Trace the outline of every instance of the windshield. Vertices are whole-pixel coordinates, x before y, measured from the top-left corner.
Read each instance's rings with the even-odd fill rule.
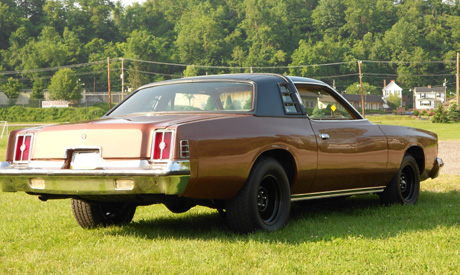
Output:
[[[109,114],[109,116],[115,116],[139,113],[166,112],[245,112],[253,110],[253,86],[247,83],[227,82],[194,82],[192,83],[180,83],[156,86],[143,89],[136,92]]]

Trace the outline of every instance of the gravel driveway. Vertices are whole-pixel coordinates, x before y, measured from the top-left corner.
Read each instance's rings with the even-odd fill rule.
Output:
[[[460,175],[460,141],[438,141],[438,155],[442,158],[445,165],[441,170],[441,174],[453,174]]]

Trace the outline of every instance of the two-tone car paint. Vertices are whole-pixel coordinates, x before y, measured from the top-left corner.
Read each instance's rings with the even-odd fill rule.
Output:
[[[136,202],[140,205],[154,203],[156,197],[145,202],[135,195],[170,195],[182,198],[196,199],[198,204],[212,205],[217,201],[233,200],[247,183],[256,163],[262,159],[271,158],[280,163],[289,181],[291,201],[297,200],[382,192],[398,171],[405,155],[410,154],[417,162],[421,180],[437,176],[442,162],[437,156],[437,135],[431,132],[407,127],[376,125],[361,116],[344,98],[325,83],[311,79],[268,74],[243,74],[200,77],[154,83],[138,89],[142,90],[161,85],[224,82],[246,83],[253,88],[252,109],[243,111],[175,112],[117,114],[117,107],[123,105],[135,92],[99,120],[87,122],[49,126],[11,131],[6,160],[1,166],[0,175],[3,191],[25,191],[31,194],[40,195],[43,200],[69,197],[92,201],[105,200],[104,196],[111,196],[111,200]],[[315,119],[307,114],[298,90],[310,87],[327,91],[349,114],[352,119]],[[155,134],[159,129],[173,132],[173,150],[169,159],[165,161],[153,160],[152,155]],[[33,135],[29,162],[15,164],[14,155],[17,150],[16,135],[25,133]],[[74,152],[83,152],[86,150],[98,152],[99,156],[97,166],[72,169],[71,163]],[[118,181],[122,186],[125,179],[135,183],[133,188],[119,188],[113,183]],[[38,189],[31,184],[31,180],[44,180]],[[288,102],[284,101],[280,88],[288,92]],[[226,207],[221,203],[215,203],[216,208]]]

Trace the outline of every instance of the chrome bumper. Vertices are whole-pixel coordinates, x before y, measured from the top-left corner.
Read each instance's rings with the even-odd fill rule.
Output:
[[[436,157],[434,163],[433,167],[429,174],[429,178],[430,177],[433,179],[437,177],[438,177],[441,167],[445,166],[444,165],[442,158],[438,157]]]
[[[24,191],[29,193],[42,194],[69,195],[109,195],[132,194],[154,194],[181,195],[186,189],[190,175],[190,161],[172,161],[161,164],[151,164],[147,161],[115,161],[105,162],[102,167],[95,169],[82,170],[60,169],[62,162],[52,162],[42,161],[40,162],[31,162],[26,165],[12,164],[5,162],[0,163],[0,183],[4,192]]]

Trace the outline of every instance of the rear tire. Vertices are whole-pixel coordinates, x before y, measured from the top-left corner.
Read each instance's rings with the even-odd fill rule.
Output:
[[[254,166],[246,183],[234,199],[227,201],[226,210],[226,217],[230,228],[239,233],[249,233],[257,230],[261,230],[269,232],[275,231],[283,227],[286,223],[288,219],[290,211],[290,189],[288,177],[280,163],[271,158],[265,158],[258,161]]]
[[[400,168],[398,172],[385,189],[380,195],[381,202],[387,205],[398,203],[399,204],[406,204],[411,205],[416,203],[418,199],[419,195],[420,187],[420,174],[418,166],[416,160],[410,155],[406,155],[403,159]]]
[[[95,228],[100,226],[119,225],[127,224],[131,222],[134,216],[136,210],[136,206],[121,204],[123,203],[109,203],[88,203],[88,202],[76,199],[72,199],[71,204],[74,217],[77,222],[81,227],[86,229]]]

